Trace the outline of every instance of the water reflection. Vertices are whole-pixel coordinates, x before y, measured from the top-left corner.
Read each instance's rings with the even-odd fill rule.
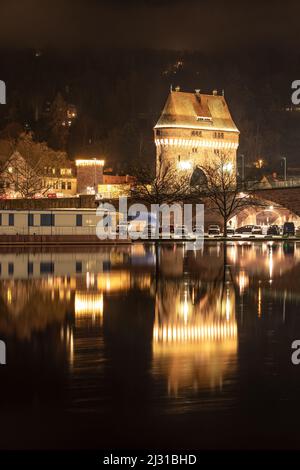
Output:
[[[232,285],[219,282],[209,283],[203,286],[200,281],[186,279],[184,283],[172,282],[165,282],[160,286],[156,301],[156,309],[153,333],[153,366],[155,374],[167,375],[168,387],[168,393],[176,395],[182,390],[192,390],[196,391],[200,388],[209,388],[222,387],[223,377],[229,362],[232,362],[230,356],[235,355],[237,350],[237,323],[235,317],[235,293]]]
[[[60,405],[73,412],[90,410],[111,413],[116,409],[128,412],[139,405],[141,410],[167,413],[196,411],[206,406],[227,408],[237,406],[243,373],[256,355],[247,356],[247,363],[243,362],[243,350],[254,347],[267,355],[258,359],[268,368],[276,360],[268,355],[274,344],[295,334],[300,297],[298,281],[300,273],[300,244],[293,242],[254,243],[238,242],[228,245],[225,268],[223,246],[221,242],[209,242],[202,251],[186,251],[183,245],[161,245],[157,261],[153,245],[136,244],[131,246],[90,248],[76,250],[7,252],[1,254],[0,275],[0,337],[12,346],[10,374],[18,373],[41,357],[46,358],[47,373],[63,397]],[[39,402],[43,403],[45,390],[39,391],[39,381],[29,393],[39,394]],[[3,407],[6,400],[14,400],[8,394],[2,398]]]

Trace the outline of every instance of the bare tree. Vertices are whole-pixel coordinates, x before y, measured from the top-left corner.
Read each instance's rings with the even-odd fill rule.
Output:
[[[66,163],[67,158],[65,152],[58,152],[48,147],[45,142],[35,142],[32,133],[22,133],[17,139],[8,139],[6,142],[7,151],[11,156],[4,164],[1,170],[1,179],[6,187],[13,188],[15,192],[26,198],[32,197],[37,193],[44,194],[57,183],[55,175],[57,175],[62,165]],[[52,173],[54,168],[55,174]],[[49,169],[52,172],[49,174]]]
[[[5,166],[2,175],[6,185],[13,189],[17,193],[21,195],[21,197],[28,198],[32,197],[38,193],[43,194],[47,192],[53,185],[49,183],[45,183],[45,180],[42,174],[41,168],[37,165],[32,166],[17,152],[15,152]]]
[[[178,171],[175,166],[170,163],[168,164],[159,163],[155,171],[149,167],[135,168],[133,172],[136,180],[136,182],[131,190],[131,195],[132,199],[137,200],[146,204],[170,204],[184,201],[190,193],[190,179],[187,173],[182,171]]]
[[[223,221],[224,231],[223,231],[225,238],[227,235],[227,222],[242,209],[252,207],[262,207],[266,206],[263,202],[256,198],[254,193],[257,188],[255,183],[247,185],[247,189],[243,189],[242,185],[237,182],[235,168],[231,158],[224,153],[219,156],[210,163],[200,168],[205,176],[200,185],[195,184],[191,189],[194,198],[204,198],[210,201],[211,210],[219,214]]]
[[[187,199],[187,198],[190,193],[190,177],[186,172],[178,171],[174,165],[160,162],[156,167],[156,171],[148,167],[136,167],[133,171],[136,181],[134,185],[131,189],[131,198],[148,206],[155,204],[159,205],[168,204],[180,203]],[[158,241],[159,240],[155,239],[156,274],[156,288],[160,273],[160,257]]]

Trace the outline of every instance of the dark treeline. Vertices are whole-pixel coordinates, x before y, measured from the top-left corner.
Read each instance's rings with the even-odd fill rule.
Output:
[[[0,51],[1,77],[7,84],[7,105],[0,106],[0,124],[3,138],[8,127],[10,133],[21,127],[32,130],[37,140],[46,140],[51,147],[67,151],[71,159],[78,154],[91,155],[102,155],[117,172],[126,172],[137,160],[148,164],[154,161],[153,127],[164,104],[171,86],[180,85],[183,91],[191,91],[199,87],[203,93],[211,93],[213,89],[223,90],[234,119],[241,132],[239,154],[244,154],[249,162],[262,158],[276,170],[282,155],[287,156],[290,165],[297,166],[300,138],[300,112],[288,112],[284,109],[291,104],[291,81],[298,79],[299,59],[292,55],[269,51],[260,55],[256,52],[248,52],[244,57],[206,55],[196,52],[109,50],[98,52],[84,51],[62,52],[48,50]],[[71,126],[62,129],[60,124],[68,104],[76,105],[77,117]]]

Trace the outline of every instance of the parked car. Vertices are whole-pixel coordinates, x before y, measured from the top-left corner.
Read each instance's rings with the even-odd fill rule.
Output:
[[[128,224],[126,223],[121,223],[116,226],[116,233],[118,234],[122,234],[123,236],[128,234]]]
[[[235,232],[237,234],[252,234],[252,232],[254,225],[244,225],[246,226],[242,226],[236,229]]]
[[[295,224],[292,222],[285,222],[283,226],[283,235],[291,236],[295,236]]]
[[[189,238],[190,236],[190,235],[186,226],[184,225],[180,226],[176,226],[174,230],[174,238]]]
[[[211,225],[209,225],[208,230],[208,235],[220,235],[220,229],[219,225],[213,224]]]
[[[280,227],[277,225],[272,225],[268,227],[267,231],[267,235],[280,235]]]
[[[235,234],[235,229],[233,227],[229,226],[227,228],[227,236],[231,236]]]
[[[262,227],[258,225],[254,225],[252,229],[252,234],[261,235],[263,234],[262,229]]]
[[[165,239],[172,238],[174,234],[174,226],[172,225],[168,226],[160,226],[159,229],[159,236],[162,238],[167,238]]]
[[[198,237],[203,237],[204,235],[204,226],[202,225],[195,225],[193,228],[193,236],[197,238]]]
[[[157,235],[156,232],[156,227],[151,225],[147,225],[144,227],[143,234],[143,235],[147,237],[147,239],[151,239],[152,238],[154,239],[159,237],[158,233]]]
[[[57,194],[55,193],[48,193],[47,196],[47,198],[57,198]]]

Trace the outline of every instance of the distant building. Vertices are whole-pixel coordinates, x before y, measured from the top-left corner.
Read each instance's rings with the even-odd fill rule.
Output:
[[[77,192],[77,181],[76,170],[73,162],[70,161],[65,163],[63,167],[59,168],[52,167],[45,167],[44,172],[44,187],[48,187],[50,189],[46,192],[52,192],[66,196],[74,196]]]
[[[3,159],[2,164],[2,169],[0,181],[2,193],[9,197],[23,197],[46,196],[50,193],[55,193],[64,196],[71,196],[76,194],[77,187],[77,183],[72,162],[65,161],[63,169],[53,164],[45,166],[35,164],[31,164],[24,158],[20,152],[16,151],[8,158]]]
[[[103,171],[104,161],[96,158],[79,158],[75,160],[77,171],[77,193],[97,193],[98,185],[103,183]]]
[[[16,151],[9,157],[0,157],[1,168],[0,179],[0,198],[37,197],[57,197],[74,196],[77,194],[92,194],[99,193],[102,198],[114,198],[129,195],[131,186],[134,181],[134,177],[127,175],[122,176],[116,175],[103,175],[104,160],[96,158],[77,158],[74,162],[67,160],[51,162],[47,159],[47,164],[32,165],[24,158],[20,152]]]
[[[236,171],[236,154],[239,143],[239,132],[232,118],[224,97],[219,95],[215,89],[212,95],[202,94],[199,89],[193,93],[181,92],[177,86],[176,91],[171,91],[158,121],[154,128],[157,160],[157,164],[174,164],[181,170],[189,171],[191,175],[196,168],[211,164],[216,157],[224,154],[232,164],[232,171]]]
[[[111,175],[103,174],[103,183],[98,186],[98,193],[104,198],[110,199],[111,198],[117,198],[121,196],[129,196],[131,187],[134,182],[135,182],[135,178],[133,176],[127,175],[122,176],[118,175]]]

